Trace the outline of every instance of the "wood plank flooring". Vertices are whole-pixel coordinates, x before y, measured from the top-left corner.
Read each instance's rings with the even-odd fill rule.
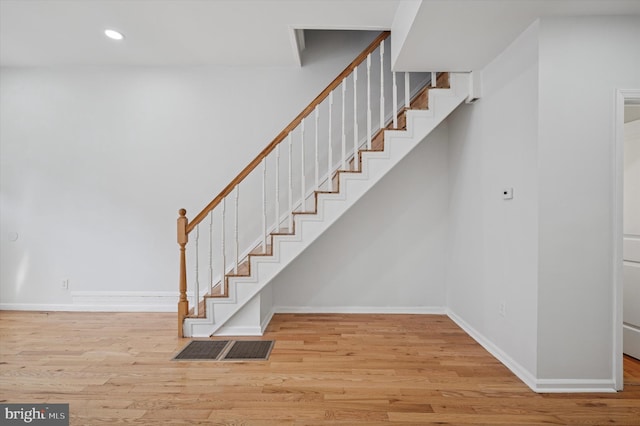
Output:
[[[610,424],[640,425],[640,361],[625,358],[625,391],[613,394],[535,394],[444,315],[276,315],[263,338],[277,341],[268,362],[180,362],[170,360],[190,340],[175,338],[175,314],[151,313],[4,312],[0,313],[0,398],[1,402],[70,403],[71,425],[133,424],[138,425],[187,424],[305,425],[322,424],[363,425],[396,424],[524,425],[545,424],[599,425]]]

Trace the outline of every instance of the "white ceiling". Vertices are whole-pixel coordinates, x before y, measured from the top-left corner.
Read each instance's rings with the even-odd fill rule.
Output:
[[[328,29],[363,29],[374,30],[389,29],[399,0],[368,1],[362,0],[321,1],[317,0],[122,0],[0,0],[0,66],[130,65],[264,65],[289,66],[297,64],[297,51],[293,35],[293,28]],[[108,27],[121,31],[127,38],[121,42],[115,42],[106,38],[102,32]]]
[[[0,66],[58,66],[113,65],[171,66],[178,65],[253,65],[292,66],[299,65],[294,29],[357,29],[376,30],[391,29],[397,11],[411,11],[396,21],[405,25],[413,21],[408,31],[401,31],[405,42],[394,53],[396,69],[400,71],[427,70],[468,71],[482,68],[538,17],[551,15],[640,14],[640,0],[196,0],[0,0]],[[127,38],[121,42],[115,42],[104,37],[103,30],[108,27],[120,30]]]
[[[422,71],[426,70],[469,71],[481,69],[500,53],[522,32],[539,17],[566,15],[640,15],[640,0],[423,0],[418,10],[401,50],[395,53],[395,68],[399,71]]]

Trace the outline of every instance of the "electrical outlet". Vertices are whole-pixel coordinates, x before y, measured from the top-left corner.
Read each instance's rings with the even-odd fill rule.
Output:
[[[61,284],[62,289],[67,290],[69,289],[69,279],[63,279],[62,282],[62,286]]]
[[[503,189],[503,193],[502,195],[504,200],[509,200],[513,199],[513,188],[511,187],[507,188],[505,188]]]
[[[503,317],[506,317],[506,304],[507,303],[503,302],[499,304],[499,315]]]

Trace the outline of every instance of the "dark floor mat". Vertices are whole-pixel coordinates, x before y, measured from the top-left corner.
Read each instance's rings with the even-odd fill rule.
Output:
[[[259,341],[235,341],[231,347],[222,358],[222,360],[267,360],[274,345],[274,341],[268,340],[261,340]]]
[[[217,360],[220,355],[228,345],[229,341],[218,341],[205,340],[201,341],[192,341],[179,353],[174,358],[174,360]]]

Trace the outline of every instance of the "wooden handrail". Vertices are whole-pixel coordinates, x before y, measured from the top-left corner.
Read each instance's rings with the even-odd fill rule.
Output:
[[[286,138],[288,134],[298,126],[306,116],[310,114],[329,94],[341,84],[344,79],[374,51],[380,44],[384,40],[389,37],[390,31],[384,31],[357,57],[296,117],[293,121],[280,132],[273,141],[231,181],[202,211],[189,222],[186,228],[186,234],[190,232],[228,195],[232,192],[234,188],[250,174],[262,161],[266,157],[274,150],[276,146]]]

